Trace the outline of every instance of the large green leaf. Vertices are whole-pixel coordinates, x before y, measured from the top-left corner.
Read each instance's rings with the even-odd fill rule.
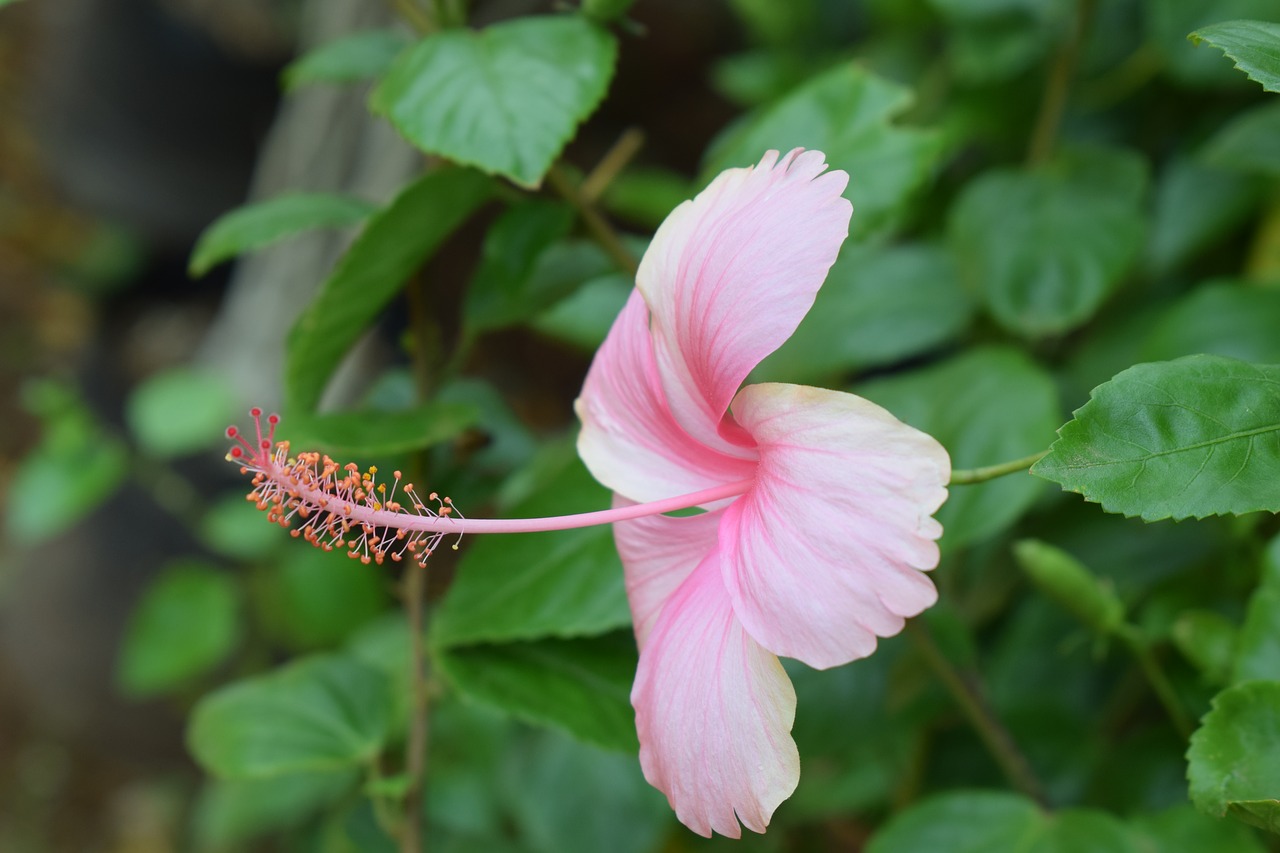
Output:
[[[785,153],[796,147],[822,150],[833,168],[846,170],[850,177],[845,196],[852,201],[855,212],[850,229],[854,237],[882,230],[893,223],[904,203],[929,175],[941,151],[940,137],[933,132],[897,126],[891,120],[908,108],[913,98],[910,90],[879,77],[854,64],[845,63],[810,80],[776,104],[767,107],[731,129],[713,143],[708,156],[707,177],[726,168],[755,165],[769,148]]]
[[[637,747],[633,711],[628,700],[637,660],[634,640],[629,631],[619,631],[597,637],[565,640],[549,639],[527,642],[455,647],[438,651],[436,657],[441,670],[460,692],[529,722],[562,728],[582,740],[612,749],[634,751]]]
[[[293,773],[333,770],[366,762],[378,754],[386,738],[392,702],[387,679],[380,673],[348,657],[333,655],[304,658],[271,673],[235,682],[204,697],[194,709],[188,731],[188,745],[198,762],[211,774],[231,779],[273,777]]]
[[[457,577],[433,619],[432,636],[435,645],[445,647],[469,643],[503,641],[551,636],[566,637],[595,634],[630,624],[621,566],[609,526],[532,534],[478,537],[471,543],[460,563]],[[609,491],[597,483],[569,447],[554,447],[533,465],[536,491],[502,511],[508,517],[536,517],[592,511],[609,507]]]
[[[169,567],[151,583],[136,607],[122,645],[116,679],[124,691],[133,696],[154,695],[178,686],[218,664],[234,649],[240,635],[239,604],[235,581],[228,573],[195,562],[184,562]]]
[[[1224,126],[1205,144],[1202,154],[1206,162],[1223,169],[1280,178],[1280,146],[1275,143],[1280,134],[1280,104],[1269,103],[1240,114]]]
[[[602,101],[612,77],[617,48],[613,36],[581,16],[520,17],[477,31],[457,29],[434,33],[400,55],[370,98],[373,110],[386,115],[409,140],[425,151],[496,174],[503,175],[524,186],[536,188],[578,126]]]
[[[524,320],[567,294],[568,290],[584,279],[574,276],[536,275],[540,261],[554,243],[567,235],[574,220],[573,208],[548,200],[536,200],[511,207],[490,227],[485,239],[481,263],[468,288],[464,308],[464,322],[475,331],[501,327]],[[595,267],[595,253],[578,251],[575,256],[583,256],[580,262]],[[558,254],[563,255],[572,250],[566,245]]]
[[[1177,159],[1165,168],[1156,187],[1154,208],[1147,248],[1148,265],[1161,276],[1193,258],[1247,220],[1264,189],[1248,175],[1213,167],[1193,159]]]
[[[309,773],[258,779],[208,779],[195,805],[191,824],[199,850],[228,850],[243,849],[249,841],[264,834],[299,825],[355,788],[357,774],[350,769],[324,773]]]
[[[1060,420],[1058,398],[1053,382],[1043,369],[1020,352],[1009,348],[979,348],[937,366],[868,383],[855,389],[908,423],[936,437],[949,451],[954,468],[980,467],[1020,458],[1047,447]],[[953,487],[937,517],[944,527],[943,548],[952,549],[987,538],[1014,523],[1043,490],[1033,477],[1015,475],[982,484]]]
[[[932,797],[896,815],[875,834],[867,846],[867,853],[916,853],[936,850],[951,853],[987,853],[991,851],[1017,851],[1021,853],[1071,853],[1088,850],[1092,853],[1140,853],[1140,848],[1119,820],[1103,812],[1083,809],[1048,813],[1026,798],[1016,794],[999,792],[960,792]]]
[[[370,216],[376,208],[363,200],[331,193],[292,193],[237,208],[220,217],[202,233],[193,250],[189,265],[190,275],[200,276],[219,263],[235,256],[264,247],[296,234],[321,228],[339,228],[358,224]]]
[[[327,552],[298,544],[282,553],[278,560],[255,576],[254,592],[260,620],[268,631],[290,648],[304,650],[333,647],[385,611],[388,599],[385,578],[376,567],[365,565],[337,551]]]
[[[1252,831],[1241,825],[1212,818],[1200,813],[1188,802],[1155,814],[1138,815],[1130,819],[1131,832],[1145,853],[1246,853],[1264,853],[1266,848]]]
[[[1280,509],[1280,366],[1260,366],[1216,356],[1191,356],[1174,361],[1135,365],[1094,390],[1089,400],[1061,430],[1048,455],[1032,468],[1032,472],[1102,505],[1103,509],[1151,521]]]
[[[1257,363],[1272,364],[1280,363],[1280,336],[1275,331],[1280,328],[1280,290],[1258,288],[1235,282],[1221,281],[1202,285],[1170,306],[1145,335],[1136,361],[1163,361],[1196,354],[1218,355]]]
[[[844,372],[891,363],[933,349],[957,337],[969,323],[974,309],[972,299],[960,285],[954,264],[946,251],[920,243],[889,248],[847,246],[832,268],[814,304],[793,336],[757,368],[752,377],[757,380],[816,384]]]
[[[407,187],[387,207],[375,214],[327,279],[310,305],[301,313],[290,332],[287,345],[285,372],[290,408],[308,412],[315,407],[332,372],[348,350],[405,284],[407,279],[463,221],[491,195],[492,182],[473,172],[448,168],[431,171]]]
[[[1062,334],[1088,320],[1122,280],[1143,247],[1144,219],[1128,176],[1119,183],[1102,174],[1092,175],[1080,167],[1086,160],[1075,163],[1059,162],[1035,171],[1003,170],[990,171],[969,183],[949,213],[949,238],[966,284],[982,296],[993,317],[1006,329],[1032,338]]]
[[[350,34],[319,46],[291,63],[283,71],[281,77],[284,89],[290,91],[304,85],[316,83],[348,83],[377,78],[386,72],[399,52],[412,41],[404,31],[396,29],[375,29]]]
[[[1212,710],[1203,718],[1200,728],[1193,734],[1187,756],[1191,798],[1199,810],[1218,817],[1228,815],[1249,824],[1280,834],[1280,681],[1249,681],[1229,688],[1214,697]]]
[[[235,419],[237,400],[227,379],[211,372],[180,366],[152,376],[135,388],[128,398],[125,415],[134,437],[141,448],[152,455],[166,457],[184,454],[218,445],[225,440],[225,427]]]
[[[352,455],[384,455],[426,448],[455,438],[477,422],[480,412],[473,406],[461,403],[444,403],[434,402],[420,405],[407,410],[338,412],[292,418],[282,424],[280,434],[289,439],[294,448]]]
[[[1244,621],[1235,637],[1233,681],[1242,681],[1258,679],[1280,681],[1280,537],[1272,540],[1267,550],[1261,581],[1249,600]]]
[[[601,749],[565,736],[551,729],[527,732],[504,757],[507,772],[503,774],[513,814],[531,849],[548,853],[654,853],[662,849],[673,822],[671,810],[664,796],[645,781],[635,757]]]
[[[1234,61],[1236,67],[1271,92],[1280,92],[1280,23],[1248,20],[1233,20],[1208,26],[1191,33],[1189,37],[1193,43],[1206,42],[1223,51],[1227,57]]]

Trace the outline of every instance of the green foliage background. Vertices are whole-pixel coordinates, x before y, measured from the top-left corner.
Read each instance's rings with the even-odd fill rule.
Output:
[[[349,227],[352,242],[291,330],[285,361],[285,434],[300,444],[424,476],[472,514],[530,516],[603,509],[609,499],[576,459],[567,404],[552,427],[517,413],[509,394],[470,366],[503,330],[523,329],[583,369],[630,289],[630,268],[662,216],[722,168],[755,163],[766,148],[817,147],[850,176],[853,230],[810,318],[756,376],[856,391],[940,439],[959,468],[982,468],[1052,448],[1032,471],[954,490],[943,511],[941,603],[866,660],[826,673],[793,666],[802,780],[766,835],[736,842],[744,850],[1260,851],[1274,848],[1280,798],[1280,444],[1280,41],[1280,12],[1271,0],[865,0],[732,0],[733,41],[705,79],[730,114],[694,170],[663,162],[661,138],[606,171],[568,143],[607,104],[617,58],[680,17],[614,1],[467,28],[465,4],[424,4],[397,30],[357,33],[300,58],[283,75],[286,87],[369,85],[369,106],[426,155],[424,172],[385,205],[317,193],[281,196],[233,212],[210,227],[192,253],[192,273],[306,230]],[[120,688],[137,696],[168,695],[190,708],[189,750],[208,775],[190,813],[192,849],[233,850],[255,842],[303,851],[390,850],[407,786],[400,758],[408,728],[410,629],[394,605],[396,572],[307,551],[230,497],[204,501],[192,521],[208,553],[175,564],[146,591],[120,655]],[[457,560],[433,564],[429,616],[431,750],[423,809],[434,850],[679,852],[731,845],[692,837],[640,775],[628,696],[636,656],[617,556],[607,529],[463,542]],[[137,388],[128,407],[129,440],[107,439],[67,388],[35,386],[29,405],[46,423],[45,440],[18,473],[72,522],[120,484],[128,453],[158,462],[214,448],[235,398],[215,377],[183,371]],[[462,294],[457,311],[412,319],[397,365],[349,412],[316,410],[331,375],[353,343],[413,288]],[[484,230],[469,281],[417,276],[467,228]],[[58,533],[15,501],[9,526],[32,538]]]

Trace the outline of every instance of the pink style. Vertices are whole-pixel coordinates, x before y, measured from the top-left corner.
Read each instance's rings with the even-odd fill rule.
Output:
[[[937,599],[926,571],[936,566],[941,527],[931,516],[945,500],[951,462],[942,445],[864,399],[845,393],[789,384],[740,385],[759,362],[791,336],[810,307],[847,234],[852,207],[842,196],[848,174],[828,170],[822,152],[794,150],[782,158],[770,151],[755,168],[728,170],[666,218],[640,264],[636,288],[595,357],[576,408],[582,421],[579,454],[597,479],[615,492],[615,508],[721,487],[741,495],[703,504],[703,514],[681,517],[651,515],[614,524],[641,656],[633,690],[642,768],[649,782],[665,793],[682,823],[701,835],[741,836],[739,823],[763,833],[776,807],[794,791],[799,775],[799,756],[790,735],[796,696],[778,656],[826,669],[863,657]]]

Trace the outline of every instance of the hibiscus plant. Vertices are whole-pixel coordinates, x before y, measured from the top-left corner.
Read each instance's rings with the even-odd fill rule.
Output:
[[[245,474],[248,497],[206,502],[194,512],[207,554],[166,568],[143,595],[119,656],[122,690],[183,702],[189,750],[205,777],[190,813],[195,847],[233,850],[265,838],[302,850],[682,851],[732,845],[751,850],[1266,850],[1280,827],[1280,243],[1280,12],[1262,0],[1214,6],[1174,0],[773,4],[742,0],[715,7],[734,45],[683,85],[715,101],[714,117],[656,117],[630,53],[673,46],[689,12],[597,0],[505,19],[494,5],[404,0],[396,24],[316,45],[285,71],[291,98],[322,87],[367,86],[367,121],[416,155],[403,184],[378,201],[307,186],[250,202],[212,223],[192,252],[194,275],[236,255],[278,252],[303,231],[329,235],[336,259],[247,366],[157,376],[130,400],[131,441],[67,463],[71,479],[98,472],[65,522],[109,494],[134,456],[156,463],[206,446],[169,437],[197,411],[229,419],[226,477]],[[93,417],[73,398],[47,416],[92,433]],[[52,439],[26,465],[61,465]]]

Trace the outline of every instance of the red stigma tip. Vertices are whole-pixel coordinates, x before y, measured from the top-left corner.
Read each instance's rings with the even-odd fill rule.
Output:
[[[227,427],[225,434],[228,439],[234,439],[238,434],[238,430],[236,426],[232,425]]]
[[[268,418],[268,423],[273,426],[277,425],[280,421],[280,418],[278,414],[271,414]]]
[[[257,418],[261,416],[262,412],[261,408],[256,406],[250,409],[249,413],[251,417]]]
[[[239,447],[233,447],[230,451],[230,455],[234,458],[238,458],[242,457],[243,453],[242,449]]]

